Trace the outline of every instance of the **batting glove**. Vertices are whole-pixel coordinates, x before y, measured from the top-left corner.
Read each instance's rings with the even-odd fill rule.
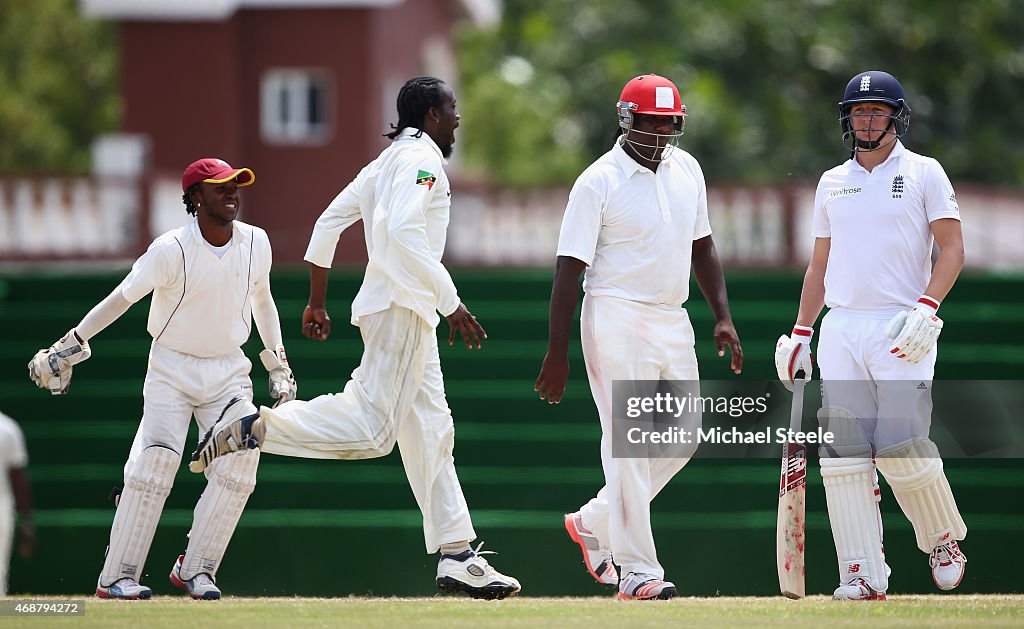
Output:
[[[894,339],[889,351],[893,356],[911,363],[917,363],[930,353],[935,347],[943,326],[943,321],[935,315],[940,302],[924,294],[912,311],[899,313],[890,320],[886,327],[885,333],[888,338]]]
[[[813,361],[810,345],[814,330],[810,327],[795,325],[792,332],[792,337],[785,335],[780,336],[777,342],[775,354],[775,362],[779,378],[787,389],[793,392],[795,373],[803,371],[803,380],[808,381],[812,379]]]

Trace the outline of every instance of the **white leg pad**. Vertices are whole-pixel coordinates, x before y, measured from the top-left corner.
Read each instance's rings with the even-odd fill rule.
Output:
[[[963,540],[966,536],[967,528],[959,512],[949,484],[943,471],[943,464],[935,444],[928,438],[919,438],[879,452],[876,457],[876,464],[891,487],[902,509],[914,527],[918,547],[924,552],[931,552],[936,545],[953,540]]]
[[[211,577],[215,576],[248,499],[255,487],[257,470],[260,454],[259,450],[243,450],[215,459],[207,469],[208,483],[194,510],[194,520],[189,536],[189,543],[178,575],[184,582],[201,573],[208,573]]]
[[[106,587],[125,577],[141,580],[145,561],[166,499],[173,484],[175,474],[181,458],[181,454],[161,446],[152,446],[144,449],[125,476],[125,486],[120,496],[111,530],[109,545],[99,581],[100,585]]]
[[[836,548],[841,584],[858,577],[865,579],[874,590],[884,592],[888,586],[878,521],[878,504],[875,499],[873,479],[874,465],[869,457],[844,457],[840,458],[820,458],[820,465],[825,491],[830,523]]]

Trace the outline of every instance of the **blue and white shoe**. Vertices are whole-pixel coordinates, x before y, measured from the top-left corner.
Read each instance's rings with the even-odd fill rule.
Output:
[[[493,568],[481,555],[486,554],[494,554],[490,551],[481,551],[482,543],[475,548],[453,555],[442,555],[438,565],[436,581],[436,585],[440,590],[451,593],[465,592],[473,598],[493,600],[515,596],[521,589],[520,583],[515,579],[502,574]]]
[[[195,452],[192,454],[189,469],[196,474],[204,471],[217,457],[243,449],[258,449],[262,444],[266,431],[265,423],[260,419],[259,411],[248,398],[239,395],[231,399],[223,410],[218,420],[207,432],[200,441]]]
[[[177,560],[172,569],[169,576],[170,582],[177,587],[187,590],[193,599],[202,600],[217,600],[221,598],[221,592],[210,575],[206,573],[200,573],[187,581],[183,580],[180,576],[180,572],[184,557],[184,555],[180,555]]]
[[[152,590],[149,588],[140,584],[132,578],[124,577],[107,586],[97,584],[96,592],[96,596],[100,598],[105,598],[129,600],[144,600],[152,598]]]

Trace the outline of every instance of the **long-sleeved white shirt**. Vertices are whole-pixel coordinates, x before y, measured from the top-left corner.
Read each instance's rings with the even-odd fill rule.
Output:
[[[128,303],[134,303],[153,292],[147,329],[157,343],[179,352],[200,357],[214,357],[236,352],[249,336],[254,318],[265,346],[272,348],[281,343],[280,322],[270,289],[271,245],[264,229],[237,221],[233,221],[233,233],[227,253],[219,259],[206,245],[197,223],[194,219],[182,227],[168,232],[157,238],[134,264],[130,273],[115,290]],[[105,326],[86,325],[86,340]]]
[[[352,304],[352,323],[358,325],[359,317],[382,311],[394,305],[409,308],[435,327],[439,322],[438,312],[447,317],[459,307],[460,300],[450,275],[441,262],[449,219],[451,189],[443,167],[445,163],[440,150],[430,137],[416,129],[406,128],[381,155],[365,167],[327,207],[316,222],[304,260],[323,268],[330,268],[339,237],[344,230],[361,218],[364,223],[364,233],[369,259],[362,285]]]

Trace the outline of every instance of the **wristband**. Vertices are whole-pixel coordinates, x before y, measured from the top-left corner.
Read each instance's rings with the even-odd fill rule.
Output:
[[[796,342],[804,344],[809,344],[813,336],[814,331],[813,327],[809,327],[798,325],[794,325],[792,332],[792,337]]]
[[[922,310],[931,315],[935,315],[940,305],[939,301],[927,295],[923,295],[919,298],[915,307]]]

